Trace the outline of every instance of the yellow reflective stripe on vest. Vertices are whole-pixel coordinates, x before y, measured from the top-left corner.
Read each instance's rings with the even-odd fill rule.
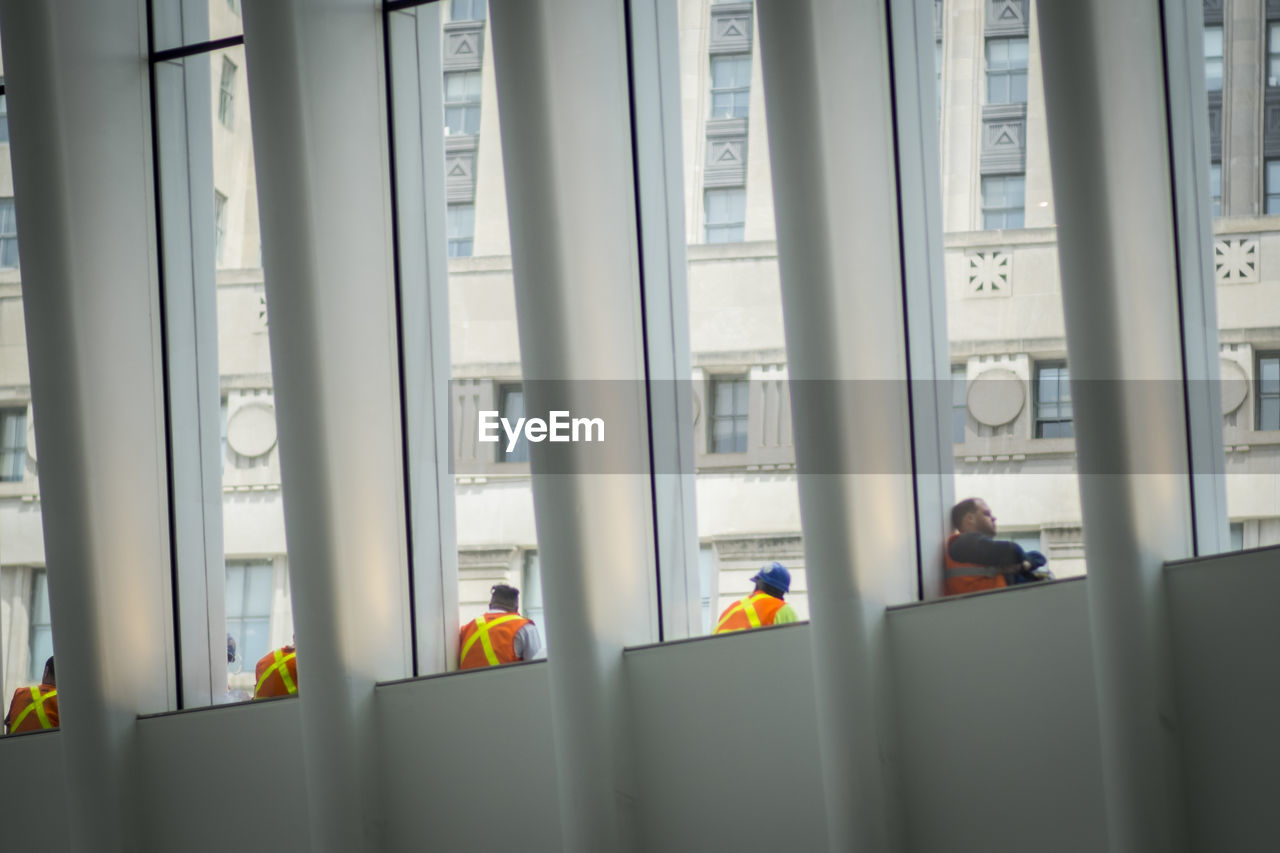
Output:
[[[749,597],[736,602],[725,614],[717,625],[713,633],[720,633],[727,622],[740,610],[746,614],[750,627],[757,628],[763,626],[758,613],[754,607],[754,602],[767,594],[763,593],[756,593]]]
[[[297,691],[297,687],[288,671],[287,662],[296,658],[296,651],[285,655],[281,654],[282,649],[276,649],[274,653],[275,661],[263,674],[255,687],[255,696],[260,693],[264,684],[271,675],[278,671],[288,694],[293,696]]]
[[[42,729],[52,729],[53,725],[49,719],[43,706],[45,701],[57,694],[56,688],[43,695],[37,686],[32,686],[30,690],[30,702],[10,725],[10,732],[16,732],[21,723],[34,711],[36,713]]]
[[[500,663],[493,648],[491,640],[488,636],[490,629],[502,623],[522,618],[517,614],[507,614],[487,622],[483,614],[475,619],[476,631],[466,642],[460,654],[459,661],[465,661],[468,653],[477,641],[480,641],[488,665],[496,667]]]

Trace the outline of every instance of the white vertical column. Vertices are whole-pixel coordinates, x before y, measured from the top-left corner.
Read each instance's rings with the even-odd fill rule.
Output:
[[[161,244],[169,389],[169,418],[172,446],[173,531],[183,707],[203,707],[226,697],[225,612],[219,388],[212,117],[208,55],[155,64],[153,74],[160,211],[158,234]],[[175,3],[156,25],[156,44],[194,43],[208,38],[208,8],[194,0],[183,0],[184,11]]]
[[[409,439],[411,512],[418,675],[445,671],[457,665],[459,628],[458,585],[454,483],[451,465],[449,381],[451,372],[449,336],[449,286],[447,258],[442,76],[441,7],[437,2],[392,13],[388,19],[389,71],[393,96],[392,115],[401,291],[401,320],[406,418]]]
[[[1118,4],[1104,0],[1043,0],[1039,18],[1068,347],[1089,576],[1088,588],[1102,740],[1103,778],[1112,850],[1173,851],[1185,849],[1184,806],[1180,776],[1162,564],[1191,554],[1186,406],[1181,388],[1183,358],[1179,320],[1179,286],[1159,6],[1152,4]]]
[[[818,720],[831,851],[901,849],[901,812],[887,756],[895,752],[885,653],[885,606],[914,598],[916,553],[905,332],[888,33],[885,3],[871,1],[841,2],[762,2],[759,12],[783,304],[810,600]],[[920,160],[903,164],[903,170],[924,168]]]
[[[623,4],[581,0],[504,0],[490,4],[512,245],[521,354],[529,409],[539,410],[551,402],[537,380],[562,380],[557,408],[589,408],[600,401],[598,380],[617,380],[609,430],[638,426],[632,436],[642,443],[647,421],[642,380],[644,375],[634,181],[632,163]],[[566,464],[548,472],[552,447],[531,445],[534,502],[549,639],[553,720],[566,851],[592,853],[628,849],[638,837],[628,763],[622,648],[657,636],[653,600],[653,529],[649,476],[642,470],[570,475]]]
[[[651,426],[654,460],[654,495],[664,639],[678,639],[702,634],[701,594],[697,530],[694,461],[692,375],[687,291],[682,156],[678,4],[664,0],[638,0],[629,4],[639,210],[649,376],[656,381],[650,387]]]
[[[144,8],[137,0],[54,0],[41,4],[0,2],[0,34],[3,44],[33,405],[40,456],[40,484],[51,609],[55,635],[66,789],[65,811],[73,850],[115,851],[139,849],[132,773],[135,716],[170,708],[176,682],[174,669],[163,372],[151,173],[147,50],[142,27]]]
[[[1203,52],[1203,8],[1199,0],[1163,0],[1172,167],[1176,187],[1174,197],[1181,313],[1187,378],[1188,415],[1197,553],[1203,555],[1219,553],[1230,548],[1221,397],[1216,283],[1214,275],[1213,220],[1207,168],[1210,152]]]
[[[244,4],[244,24],[284,495],[285,526],[298,650],[301,722],[312,844],[322,851],[377,850],[378,774],[372,722],[374,682],[408,675],[411,650],[407,596],[408,574],[389,189],[390,178],[380,4],[374,0],[336,0],[321,5],[286,0]]]

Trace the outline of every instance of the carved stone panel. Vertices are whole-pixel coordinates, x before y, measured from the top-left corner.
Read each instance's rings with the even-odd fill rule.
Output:
[[[1260,281],[1259,261],[1260,257],[1259,242],[1256,238],[1230,238],[1215,240],[1214,249],[1215,279],[1219,284],[1256,283]]]
[[[445,71],[479,69],[482,64],[483,36],[484,21],[465,21],[445,24],[443,67]]]
[[[708,120],[706,127],[707,139],[707,151],[703,184],[708,188],[739,186],[745,184],[747,153],[747,124],[745,119]]]
[[[445,164],[447,188],[447,199],[449,203],[462,203],[474,201],[475,187],[474,174],[475,158],[473,153],[460,153],[447,156]]]
[[[1017,174],[1025,171],[1026,153],[1026,104],[984,106],[981,163],[982,174]]]
[[[728,138],[708,139],[708,154],[704,178],[704,186],[708,188],[740,186],[745,183],[746,141],[745,136]]]
[[[1244,369],[1236,361],[1225,358],[1220,358],[1220,384],[1222,414],[1226,416],[1236,411],[1244,402],[1247,396],[1249,388],[1249,381]]]
[[[985,36],[1012,36],[1027,35],[1029,30],[1026,0],[987,0],[986,7]]]
[[[994,368],[982,372],[970,385],[967,396],[967,407],[971,415],[980,423],[992,427],[1005,425],[1014,421],[1022,410],[1026,397],[1026,382],[1012,371],[1005,368]]]
[[[496,444],[480,444],[478,437],[478,420],[480,410],[496,410],[494,382],[488,379],[455,379],[450,382],[451,410],[451,440],[456,470],[470,472],[493,463]]]
[[[446,138],[445,167],[447,200],[451,203],[470,202],[474,200],[476,176],[475,172],[477,141],[477,135],[453,135]]]
[[[750,52],[752,48],[753,22],[753,3],[723,3],[712,6],[709,52],[714,53],[741,53]]]
[[[1006,250],[983,250],[970,252],[966,255],[967,267],[967,277],[966,296],[982,298],[989,297],[1007,297],[1012,295],[1012,253]]]

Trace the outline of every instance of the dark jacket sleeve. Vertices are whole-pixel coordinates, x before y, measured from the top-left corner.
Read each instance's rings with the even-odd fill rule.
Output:
[[[1016,542],[994,539],[979,533],[965,533],[956,537],[951,544],[948,551],[951,558],[958,562],[997,567],[1006,567],[1021,563],[1024,558],[1024,551]]]

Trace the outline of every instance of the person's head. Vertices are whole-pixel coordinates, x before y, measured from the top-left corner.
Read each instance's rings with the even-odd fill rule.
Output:
[[[491,598],[489,606],[491,610],[500,610],[510,612],[516,612],[518,608],[519,593],[518,589],[506,584],[498,584],[491,587]]]
[[[951,513],[951,522],[953,529],[960,533],[969,533],[974,532],[993,537],[996,533],[996,519],[986,502],[980,498],[973,497],[964,500],[955,505]]]
[[[42,679],[42,683],[48,684],[56,686],[56,675],[55,670],[54,657],[50,656],[47,660],[45,665]]]
[[[233,636],[227,633],[226,638],[227,646],[226,650],[228,663],[234,662],[237,650],[237,645]]]
[[[755,582],[755,590],[764,592],[769,595],[781,599],[789,592],[791,580],[790,573],[782,563],[776,561],[764,567],[750,579]]]

